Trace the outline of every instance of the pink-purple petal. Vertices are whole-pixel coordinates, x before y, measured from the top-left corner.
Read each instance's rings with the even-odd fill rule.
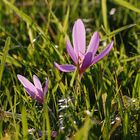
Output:
[[[39,95],[38,92],[33,92],[33,91],[29,89],[24,87],[24,88],[26,91],[31,97],[31,98],[36,100],[41,103],[43,103],[44,99],[44,98]]]
[[[37,93],[33,92],[34,91],[29,89],[29,88],[24,87],[25,91],[27,92],[29,96],[31,96],[32,99],[35,99],[36,98],[36,94]]]
[[[36,95],[35,99],[39,102],[42,103],[44,102],[44,97],[43,97]]]
[[[113,46],[113,42],[114,44],[113,40],[102,52],[93,58],[92,63],[93,64],[94,64],[99,61],[108,54],[111,50]]]
[[[18,79],[24,87],[24,88],[29,95],[33,98],[35,97],[35,96],[38,92],[34,85],[26,78],[23,76],[18,74],[18,76],[17,74]]]
[[[95,55],[99,46],[99,41],[100,41],[98,32],[95,32],[92,37],[89,44],[87,51],[88,52],[86,53],[91,52],[93,53],[93,57]]]
[[[80,72],[83,72],[90,66],[92,62],[92,58],[93,56],[92,52],[89,52],[86,54],[81,67],[80,70]]]
[[[54,64],[56,68],[63,72],[70,72],[74,71],[76,67],[74,65],[68,64],[60,65],[55,62]]]
[[[35,75],[33,75],[33,81],[35,86],[39,91],[43,92],[42,86],[40,81],[38,77]]]
[[[76,65],[78,62],[78,60],[73,48],[71,45],[70,41],[66,41],[66,47],[67,51],[71,58],[74,62]]]
[[[73,40],[74,50],[78,58],[78,56],[80,56],[85,53],[86,43],[85,36],[86,32],[85,34],[85,28],[83,23],[81,19],[78,19],[75,23],[73,27],[72,36]]]

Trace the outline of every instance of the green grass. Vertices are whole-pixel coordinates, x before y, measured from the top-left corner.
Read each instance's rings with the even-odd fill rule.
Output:
[[[71,140],[85,140],[102,139],[106,140],[110,139],[114,140],[119,139],[127,140],[132,139],[136,140],[140,138],[140,19],[139,10],[140,4],[139,0],[103,0],[99,1],[95,0],[72,0],[68,2],[67,0],[59,1],[61,0],[42,0],[34,1],[30,0],[22,1],[10,0],[12,1],[0,0],[0,139],[5,140],[11,140],[26,139],[33,140],[37,139],[50,140],[52,139],[61,140],[69,138]],[[72,28],[74,23],[79,17],[83,20],[87,30],[87,43],[88,43],[94,31],[98,31],[100,35],[101,39],[99,51],[108,43],[114,39],[114,45],[112,50],[109,55],[87,70],[84,74],[80,82],[76,72],[70,73],[63,73],[54,68],[54,61],[61,63],[71,63],[71,59],[67,55],[65,41],[68,37],[71,41],[72,33]],[[45,103],[42,105],[31,99],[25,91],[17,78],[17,74],[25,75],[30,81],[35,73],[44,85],[45,83],[45,78],[49,77],[49,89],[45,99]],[[115,7],[115,13],[111,16],[110,11]],[[55,139],[52,135],[53,131],[57,132]]]

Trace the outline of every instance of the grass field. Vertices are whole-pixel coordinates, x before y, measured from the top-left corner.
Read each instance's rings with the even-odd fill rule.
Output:
[[[140,140],[140,0],[0,0],[0,140],[49,140],[53,139],[58,140],[122,140]],[[74,64],[66,49],[66,40],[68,37],[72,44],[72,35],[73,27],[77,19],[81,19],[85,25],[86,31],[86,44],[88,45],[92,36],[95,31],[99,32],[100,40],[100,46],[97,52],[98,55],[111,41],[115,41],[109,54],[86,70],[81,78],[77,70],[67,73],[59,71],[54,65],[54,61],[60,64]],[[33,83],[33,75],[37,75],[43,86],[45,85],[46,78],[48,78],[48,90],[42,102],[31,98],[24,87],[18,79],[17,74],[24,76]]]

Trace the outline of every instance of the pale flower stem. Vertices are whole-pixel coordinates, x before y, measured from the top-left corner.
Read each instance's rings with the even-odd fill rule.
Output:
[[[81,85],[80,87],[81,83],[81,76],[78,72],[77,75],[75,87],[76,91],[75,98],[76,99],[75,102],[76,106],[77,106],[79,102],[79,98],[81,98]]]

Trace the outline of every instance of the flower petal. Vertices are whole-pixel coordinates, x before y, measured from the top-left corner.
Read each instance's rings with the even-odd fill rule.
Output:
[[[67,51],[71,58],[74,62],[76,65],[78,62],[78,60],[73,48],[71,45],[70,41],[66,41],[66,47]]]
[[[44,96],[42,99],[42,97],[37,95],[35,98],[37,101],[43,104],[44,100]]]
[[[81,67],[80,69],[80,73],[82,73],[91,65],[92,61],[92,56],[93,56],[92,52],[88,52],[85,56]]]
[[[35,75],[33,75],[33,80],[35,87],[41,91],[42,93],[43,91],[42,86],[40,81],[38,77]]]
[[[56,63],[54,63],[55,67],[61,71],[66,72],[70,72],[74,71],[76,67],[75,66],[70,64],[60,65]]]
[[[100,39],[99,41],[99,36],[98,32],[95,32],[92,37],[90,41],[89,46],[87,50],[87,54],[88,52],[92,52],[93,54],[93,58],[96,53],[99,45],[99,43]]]
[[[46,80],[44,88],[44,93],[43,91],[44,95],[47,93],[48,89],[48,79],[46,77]]]
[[[85,53],[86,42],[85,39],[85,28],[83,23],[81,19],[78,19],[75,23],[73,28],[72,35],[73,40],[74,50],[77,56],[78,59],[78,56],[82,56],[80,55]]]
[[[94,64],[99,61],[109,53],[113,46],[113,42],[114,44],[113,40],[101,53],[93,58],[92,63],[93,64]]]
[[[27,93],[33,98],[35,98],[35,97],[38,92],[34,85],[26,78],[23,76],[18,74],[17,76],[19,80],[24,87]]]

